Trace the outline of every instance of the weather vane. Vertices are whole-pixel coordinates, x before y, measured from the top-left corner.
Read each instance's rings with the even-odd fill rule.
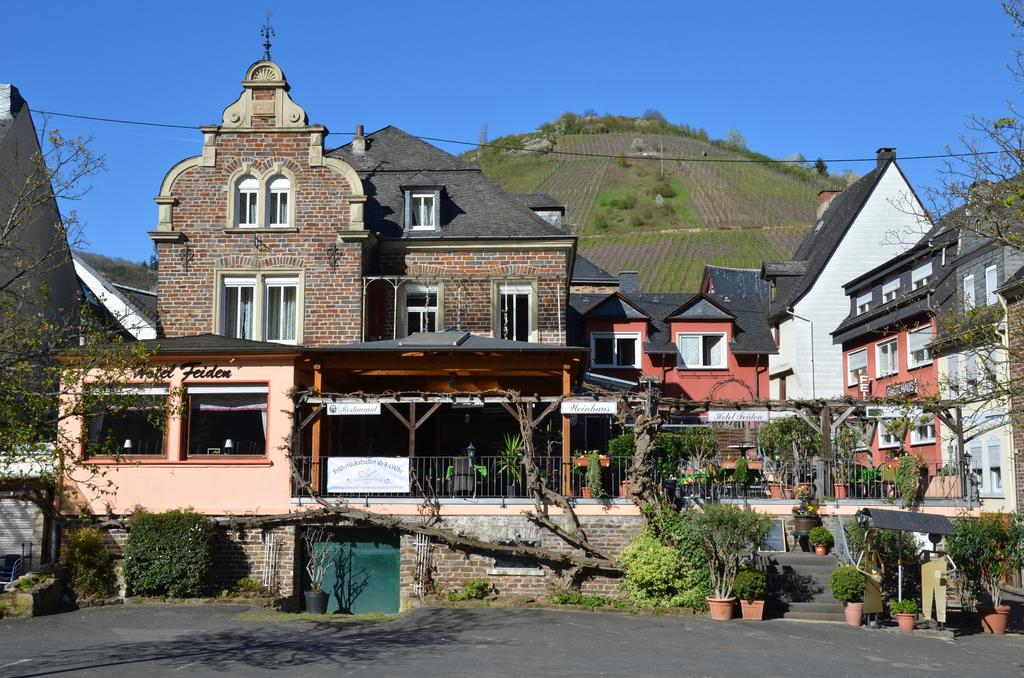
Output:
[[[264,46],[264,55],[263,59],[268,61],[271,60],[270,49],[271,45],[270,38],[276,36],[276,33],[270,22],[272,11],[266,11],[266,22],[260,29],[260,34],[264,39],[263,48]]]

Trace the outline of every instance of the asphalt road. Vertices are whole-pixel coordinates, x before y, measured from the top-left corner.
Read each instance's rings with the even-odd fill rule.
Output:
[[[394,621],[338,623],[251,621],[238,616],[248,608],[229,605],[138,605],[95,608],[33,620],[0,620],[0,675],[7,676],[306,676],[359,676],[417,678],[435,676],[776,676],[837,678],[841,676],[1024,676],[1024,636],[1013,634],[1002,637],[971,635],[948,641],[835,625],[782,621],[714,623],[703,617],[633,615],[552,610],[494,609],[419,609]]]

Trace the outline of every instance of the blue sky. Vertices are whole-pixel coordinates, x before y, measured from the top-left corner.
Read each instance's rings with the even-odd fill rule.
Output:
[[[1005,69],[1016,43],[996,1],[735,2],[731,3],[495,2],[208,2],[141,3],[5,3],[2,10],[6,27],[0,81],[16,83],[33,109],[181,124],[212,124],[238,95],[245,68],[263,54],[258,30],[269,7],[277,33],[272,51],[311,121],[342,133],[361,121],[370,131],[391,123],[415,134],[475,141],[485,121],[492,137],[529,130],[567,110],[639,115],[649,107],[722,138],[729,127],[742,130],[751,148],[781,158],[799,151],[808,157],[869,157],[878,146],[896,146],[900,155],[938,153],[959,138],[969,113],[999,115],[1019,89]],[[157,212],[152,200],[166,171],[180,159],[200,152],[199,131],[135,127],[53,118],[50,123],[70,135],[92,134],[94,149],[106,155],[109,170],[94,180],[92,192],[75,206],[84,220],[89,250],[141,261],[153,252],[147,232],[155,227]],[[938,163],[921,161],[902,165],[917,186],[936,184]],[[344,144],[349,137],[336,135],[328,145]]]

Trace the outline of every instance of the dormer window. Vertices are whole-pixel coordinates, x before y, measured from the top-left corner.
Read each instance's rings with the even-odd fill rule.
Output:
[[[282,176],[276,176],[271,179],[268,186],[269,192],[268,217],[268,224],[272,227],[279,227],[288,226],[289,220],[290,192],[291,188],[289,180]]]
[[[254,227],[258,225],[258,213],[259,181],[253,176],[243,176],[237,183],[236,193],[237,197],[236,203],[237,227]]]
[[[406,231],[435,231],[439,229],[440,217],[441,189],[432,187],[405,189],[406,203]]]
[[[884,304],[895,300],[899,292],[900,284],[900,280],[898,279],[891,280],[883,284],[882,289],[882,303]]]
[[[915,290],[922,288],[930,282],[932,271],[932,262],[927,262],[913,269],[911,275],[912,289]]]
[[[869,292],[856,297],[856,315],[861,315],[868,312],[871,306],[872,294]]]

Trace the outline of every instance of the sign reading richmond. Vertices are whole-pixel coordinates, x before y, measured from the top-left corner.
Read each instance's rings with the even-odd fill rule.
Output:
[[[327,459],[327,491],[334,493],[357,493],[361,494],[382,493],[410,493],[409,459],[390,457],[332,457]]]

